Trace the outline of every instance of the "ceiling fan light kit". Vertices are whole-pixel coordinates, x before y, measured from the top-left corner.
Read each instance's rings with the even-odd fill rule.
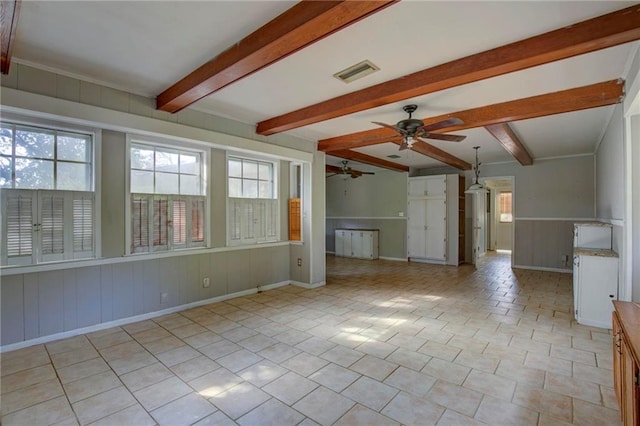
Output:
[[[451,117],[441,121],[427,125],[421,120],[412,118],[412,114],[418,109],[417,105],[413,104],[408,104],[403,107],[403,111],[409,114],[409,118],[398,121],[395,126],[380,122],[373,122],[373,123],[393,130],[403,137],[402,143],[400,145],[399,150],[411,149],[414,144],[419,141],[425,142],[421,138],[447,141],[452,142],[459,142],[465,139],[467,136],[438,133],[430,133],[436,130],[440,129],[465,124],[459,118]]]

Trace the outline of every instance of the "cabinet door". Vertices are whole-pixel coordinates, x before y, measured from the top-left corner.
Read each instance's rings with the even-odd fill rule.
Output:
[[[374,233],[370,231],[365,231],[367,232],[362,232],[361,249],[362,257],[364,258],[373,259],[373,235]]]
[[[622,406],[622,393],[623,371],[622,351],[621,346],[622,332],[616,313],[612,312],[612,328],[613,350],[613,371],[614,387],[619,406]]]
[[[578,309],[578,317],[580,322],[587,325],[609,328],[611,327],[610,321],[613,308],[611,301],[615,299],[617,295],[618,267],[618,262],[617,258],[610,257],[584,256],[579,256]]]
[[[345,256],[344,245],[345,235],[345,231],[343,230],[336,230],[335,233],[335,255],[338,256]]]
[[[351,253],[352,257],[361,258],[363,257],[363,231],[351,231]]]
[[[426,257],[432,259],[445,260],[446,256],[446,204],[444,200],[440,199],[430,199],[426,201]]]
[[[444,175],[439,177],[430,178],[426,180],[426,196],[445,196],[446,188],[446,179]]]
[[[621,405],[622,420],[624,425],[638,425],[640,421],[640,403],[637,380],[638,374],[638,367],[629,348],[624,335],[620,340],[623,365],[623,377],[621,390],[623,398]]]
[[[576,320],[578,319],[578,310],[579,302],[578,304],[580,287],[579,285],[580,279],[580,270],[579,265],[580,257],[574,254],[573,261],[573,297],[574,301],[573,308],[573,315]]]
[[[352,231],[346,230],[344,232],[343,246],[344,256],[347,257],[352,257],[353,250],[352,247]]]
[[[422,199],[418,200],[409,200],[408,205],[407,238],[408,257],[425,257],[426,255],[426,201]]]
[[[438,175],[440,176],[426,177],[410,178],[408,182],[408,195],[411,197],[421,197],[444,196],[446,187],[446,179],[444,175]]]

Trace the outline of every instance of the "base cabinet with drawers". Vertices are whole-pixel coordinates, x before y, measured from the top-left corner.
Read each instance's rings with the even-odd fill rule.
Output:
[[[335,229],[335,256],[348,257],[367,259],[378,259],[379,255],[379,230],[369,229]]]
[[[640,346],[640,305],[630,302],[613,301],[615,310],[612,315],[613,361],[614,388],[618,399],[623,425],[628,426],[635,426],[640,425],[640,390],[639,386]]]

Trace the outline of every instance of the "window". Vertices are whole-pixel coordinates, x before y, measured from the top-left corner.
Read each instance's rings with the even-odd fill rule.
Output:
[[[130,146],[130,230],[130,253],[154,252],[206,246],[206,202],[204,176],[204,152],[169,148],[133,142]]]
[[[228,161],[228,236],[230,245],[246,244],[277,240],[279,235],[279,201],[277,197],[275,186],[275,166],[272,162],[229,156]]]
[[[93,177],[94,139],[92,134],[80,133],[2,122],[0,126],[0,187],[2,191],[2,265],[27,265],[45,262],[95,257],[95,204]]]
[[[499,206],[500,222],[512,222],[513,218],[512,217],[512,192],[500,192],[499,197]]]

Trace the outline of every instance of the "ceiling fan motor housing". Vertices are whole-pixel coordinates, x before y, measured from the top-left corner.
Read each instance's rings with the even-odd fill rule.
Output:
[[[409,136],[414,136],[418,129],[424,125],[423,121],[418,119],[414,119],[411,117],[413,112],[415,112],[418,106],[414,104],[404,105],[403,110],[409,114],[409,118],[400,121],[395,125],[398,129],[405,132]]]

